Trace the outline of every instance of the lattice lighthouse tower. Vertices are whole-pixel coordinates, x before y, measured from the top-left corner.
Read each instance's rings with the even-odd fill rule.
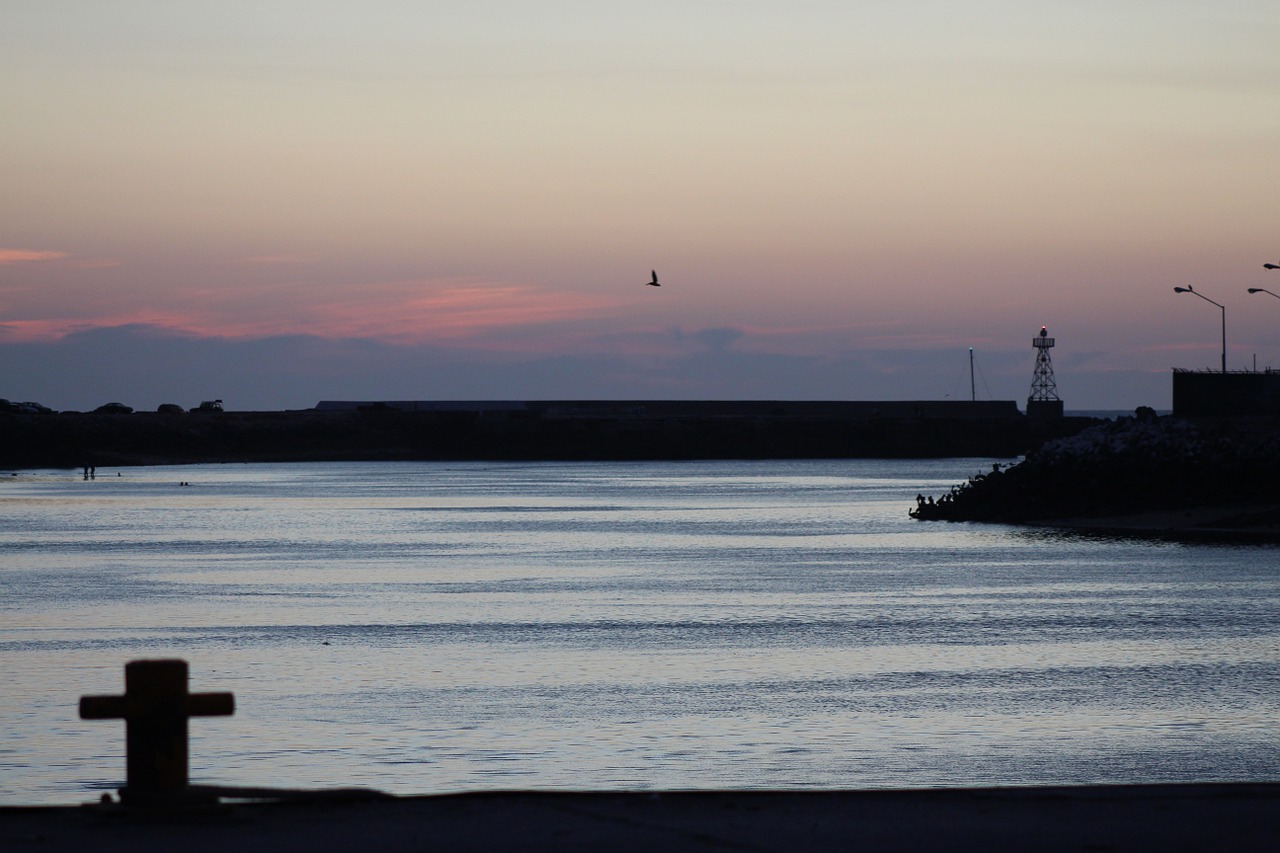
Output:
[[[1063,403],[1058,395],[1049,351],[1055,344],[1055,339],[1048,336],[1047,327],[1042,327],[1038,336],[1033,339],[1033,347],[1036,351],[1036,362],[1030,394],[1027,405],[1027,415],[1033,417],[1063,417]]]

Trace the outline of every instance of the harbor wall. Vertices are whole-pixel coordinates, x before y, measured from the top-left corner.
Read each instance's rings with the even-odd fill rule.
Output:
[[[389,406],[265,413],[106,414],[0,415],[0,468],[26,468],[248,461],[394,460],[622,460],[669,459],[1015,457],[1050,438],[1071,434],[1095,422],[1088,417],[1045,421],[1001,413],[1002,407],[991,407],[996,416],[977,416],[970,404],[961,404],[953,414],[937,407],[881,409],[874,404],[813,406],[786,402],[780,411],[711,403],[705,410],[685,403],[640,408],[624,403],[573,403],[504,409],[407,411]]]
[[[546,418],[615,418],[645,420],[659,418],[827,418],[860,419],[880,418],[1017,419],[1021,415],[1014,401],[803,401],[781,400],[649,400],[424,401],[320,401],[315,411],[371,411],[391,409],[404,412],[524,413]]]

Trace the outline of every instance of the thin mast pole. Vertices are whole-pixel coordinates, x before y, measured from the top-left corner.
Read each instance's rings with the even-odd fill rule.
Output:
[[[1226,337],[1225,314],[1225,306],[1221,306],[1222,322],[1222,372],[1225,376],[1227,372],[1226,355]]]

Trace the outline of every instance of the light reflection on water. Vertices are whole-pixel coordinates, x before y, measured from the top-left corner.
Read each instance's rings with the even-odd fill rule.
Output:
[[[121,781],[123,725],[75,719],[80,694],[119,692],[124,662],[141,657],[179,656],[191,661],[192,689],[234,691],[235,717],[192,721],[192,781],[253,785],[369,785],[400,794],[493,788],[792,788],[1276,779],[1280,745],[1274,724],[1280,685],[1280,549],[1098,539],[997,526],[916,523],[905,516],[917,492],[934,493],[990,465],[990,460],[854,461],[582,464],[417,463],[199,466],[127,469],[87,482],[59,471],[25,474],[0,483],[0,666],[7,683],[0,697],[0,803],[70,802]]]

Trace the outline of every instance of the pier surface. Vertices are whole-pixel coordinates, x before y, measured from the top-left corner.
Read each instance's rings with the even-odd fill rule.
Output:
[[[33,851],[92,851],[100,853],[183,850],[187,853],[374,850],[379,852],[483,850],[524,851],[791,851],[804,850],[911,851],[1280,851],[1280,783],[806,792],[477,793],[437,796],[354,799],[317,798],[278,802],[242,802],[176,812],[141,812],[101,806],[0,808],[0,849],[14,853]]]

